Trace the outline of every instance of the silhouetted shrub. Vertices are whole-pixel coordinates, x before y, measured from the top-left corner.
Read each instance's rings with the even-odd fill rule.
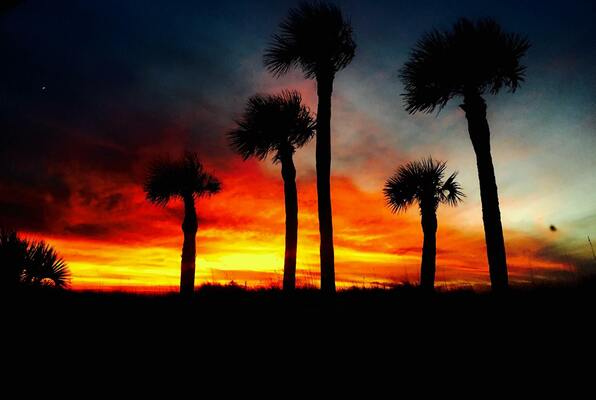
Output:
[[[0,229],[0,285],[4,288],[13,288],[21,286],[49,286],[59,288],[66,288],[70,282],[70,271],[65,262],[51,246],[43,241],[34,241],[22,238],[13,230]]]

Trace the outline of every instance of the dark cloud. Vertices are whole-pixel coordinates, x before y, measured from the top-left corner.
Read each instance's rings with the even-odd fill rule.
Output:
[[[87,224],[69,225],[63,221],[72,211],[72,192],[76,194],[80,206],[114,212],[127,200],[124,193],[102,193],[91,185],[98,181],[108,181],[116,184],[137,183],[142,180],[144,166],[148,158],[163,152],[180,152],[186,147],[199,148],[199,152],[213,160],[228,155],[222,133],[229,117],[209,92],[225,80],[227,92],[239,86],[233,82],[244,82],[233,76],[234,68],[210,57],[222,47],[209,45],[208,32],[200,30],[192,41],[183,39],[193,22],[183,15],[189,6],[169,8],[172,20],[179,19],[182,24],[164,23],[161,7],[149,5],[142,10],[120,2],[89,3],[78,1],[55,2],[31,1],[15,9],[2,21],[0,39],[4,62],[0,64],[0,168],[1,224],[28,230],[50,233],[57,231],[88,236],[98,236],[106,232],[104,227]],[[210,52],[195,51],[194,40],[200,41]]]
[[[86,238],[97,238],[106,237],[113,229],[103,225],[99,224],[82,224],[70,225],[65,227],[65,232]]]

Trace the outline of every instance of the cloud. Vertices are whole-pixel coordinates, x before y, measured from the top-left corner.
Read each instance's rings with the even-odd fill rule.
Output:
[[[53,241],[64,254],[75,272],[74,286],[106,282],[110,285],[137,284],[176,285],[181,241],[182,204],[174,202],[163,209],[147,203],[140,187],[148,160],[165,153],[176,156],[186,149],[197,150],[206,167],[223,181],[223,192],[199,203],[199,276],[207,280],[212,270],[218,278],[270,282],[282,269],[284,220],[283,187],[278,166],[252,160],[244,163],[228,149],[225,136],[248,97],[256,92],[277,92],[287,87],[301,90],[305,102],[316,112],[316,85],[297,71],[275,80],[263,70],[261,53],[276,24],[254,24],[256,10],[260,20],[279,20],[289,4],[235,4],[223,2],[195,6],[181,2],[167,8],[147,3],[142,12],[125,2],[94,3],[69,1],[57,6],[42,2],[27,3],[4,19],[0,43],[9,62],[0,64],[0,75],[7,77],[0,91],[0,223]],[[465,130],[465,119],[455,104],[438,115],[407,116],[399,99],[400,84],[392,76],[416,35],[398,24],[371,23],[385,18],[385,7],[371,6],[372,16],[355,4],[361,51],[351,66],[337,76],[333,102],[333,168],[332,193],[338,278],[347,285],[369,280],[386,283],[416,277],[422,240],[418,211],[394,216],[386,209],[380,190],[384,181],[400,163],[429,155],[447,159],[450,168],[459,169],[468,198],[459,210],[439,210],[438,260],[442,280],[484,282],[488,280],[474,155]],[[563,113],[557,111],[561,101],[548,90],[536,91],[490,102],[495,158],[513,276],[521,281],[540,274],[557,279],[568,276],[568,266],[589,271],[584,235],[593,233],[595,212],[589,192],[594,185],[592,147],[594,119],[587,116],[573,124],[572,108],[590,116],[591,107],[571,96]],[[303,283],[317,282],[318,230],[313,142],[296,154],[300,211],[299,273]],[[554,238],[537,233],[553,222],[559,228]],[[407,28],[423,29],[408,20]],[[521,114],[515,106],[529,104]],[[584,91],[593,98],[593,85]],[[563,181],[567,190],[556,190]],[[548,73],[562,73],[557,66]]]

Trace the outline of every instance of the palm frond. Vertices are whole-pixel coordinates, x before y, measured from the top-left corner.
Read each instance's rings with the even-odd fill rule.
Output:
[[[171,197],[175,196],[179,193],[178,178],[176,171],[175,165],[171,160],[164,158],[153,160],[148,168],[143,187],[147,199],[153,203],[164,206],[167,204]]]
[[[458,173],[454,171],[448,178],[444,183],[440,191],[440,201],[451,206],[456,206],[463,201],[465,195],[462,190],[460,183],[455,180]]]
[[[69,286],[71,274],[66,262],[58,254],[52,246],[43,241],[33,241],[20,237],[16,231],[0,229],[0,267],[2,274],[2,285],[16,286],[20,285],[41,286],[49,285],[58,288],[65,288]]]
[[[252,157],[264,160],[270,153],[274,153],[274,162],[278,161],[283,154],[292,154],[296,148],[301,147],[314,137],[315,129],[314,119],[307,107],[303,105],[300,93],[296,91],[285,91],[280,94],[274,95],[256,95],[249,98],[242,117],[236,121],[236,128],[228,133],[228,137],[231,148],[245,159]]]
[[[63,258],[59,256],[53,247],[43,241],[29,243],[28,254],[26,266],[23,277],[24,281],[29,284],[37,286],[43,286],[50,285],[59,288],[64,288],[69,285],[71,276],[70,271]]]
[[[154,160],[149,166],[143,187],[149,201],[159,205],[165,206],[172,197],[183,198],[190,196],[205,196],[218,193],[221,189],[221,184],[219,180],[205,171],[196,154],[188,151],[181,159],[176,160],[172,160],[165,158]]]
[[[436,29],[424,35],[416,44],[399,75],[405,88],[404,98],[406,110],[410,113],[421,112],[431,112],[436,108],[442,109],[449,100],[456,96],[462,96],[468,93],[481,95],[485,93],[497,94],[504,86],[514,92],[524,80],[526,67],[519,63],[530,47],[528,39],[518,34],[505,32],[495,20],[488,18],[481,19],[475,22],[462,18],[455,23],[451,30],[440,31]]]
[[[460,185],[455,180],[456,174],[452,174],[444,183],[443,179],[446,168],[446,162],[436,161],[430,157],[419,161],[410,162],[398,168],[394,174],[386,182],[383,190],[387,205],[393,213],[405,211],[414,203],[418,203],[421,210],[428,208],[435,210],[440,202],[445,202],[456,206],[463,196]]]
[[[416,199],[417,189],[417,183],[410,179],[410,172],[408,172],[407,167],[398,169],[394,175],[387,180],[383,190],[387,205],[393,213],[405,211],[413,204]]]
[[[352,28],[349,20],[344,19],[340,8],[333,4],[321,1],[301,2],[297,8],[290,9],[288,16],[279,26],[279,33],[273,35],[272,40],[264,55],[264,63],[269,72],[278,77],[287,73],[290,69],[300,67],[308,79],[315,78],[320,74],[334,74],[348,65],[354,56],[356,46],[352,37]]]
[[[2,228],[0,228],[0,285],[5,286],[18,286],[21,282],[22,272],[25,267],[27,255],[28,245],[27,241],[19,237],[16,231]]]

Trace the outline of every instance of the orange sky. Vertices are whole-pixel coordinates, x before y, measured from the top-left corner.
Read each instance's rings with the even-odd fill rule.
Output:
[[[64,178],[70,193],[67,203],[51,193],[40,199],[51,212],[51,227],[44,232],[25,231],[28,235],[48,240],[64,256],[73,273],[72,284],[73,289],[109,289],[143,291],[176,290],[179,281],[182,205],[175,201],[163,209],[148,203],[140,189],[145,168],[151,158],[166,153],[177,156],[185,149],[197,150],[206,167],[224,183],[222,193],[198,201],[199,227],[197,242],[197,284],[234,282],[252,287],[281,285],[284,248],[283,186],[278,165],[252,160],[244,162],[227,148],[225,134],[240,109],[224,120],[212,142],[198,142],[189,128],[194,121],[221,118],[215,111],[199,108],[174,120],[158,134],[157,139],[135,149],[135,160],[121,166],[109,164],[104,158],[113,150],[122,151],[122,146],[92,140],[84,145],[101,150],[99,172],[88,169],[84,152],[80,159],[54,165],[55,172]],[[467,197],[459,208],[441,206],[439,210],[436,286],[461,286],[486,287],[489,283],[474,155],[465,131],[463,113],[457,108],[443,112],[440,118],[417,115],[403,121],[411,126],[411,133],[402,127],[394,135],[381,117],[355,107],[355,101],[339,89],[333,99],[332,141],[333,163],[332,194],[337,287],[388,285],[418,281],[422,238],[418,209],[415,205],[406,214],[392,215],[385,205],[381,190],[384,180],[403,162],[431,154],[436,158],[448,160],[448,172],[457,169]],[[573,278],[577,275],[573,258],[544,252],[566,237],[548,230],[553,199],[528,197],[533,192],[526,189],[520,192],[510,183],[519,169],[515,163],[526,162],[530,151],[517,143],[509,145],[502,136],[494,139],[495,164],[500,185],[500,196],[511,281],[515,283],[532,283]],[[299,203],[299,230],[297,272],[298,286],[318,286],[318,232],[313,141],[295,154]],[[256,84],[255,91],[275,93],[285,87],[301,90],[305,104],[316,110],[315,85],[296,74],[281,82],[266,77]],[[429,124],[424,130],[427,134],[414,136],[428,141],[401,149],[402,135],[410,138],[422,129],[415,124]],[[35,189],[16,185],[5,189],[23,198],[35,197]]]
[[[284,219],[282,184],[279,168],[269,161],[243,161],[230,150],[225,137],[250,95],[299,89],[307,106],[316,111],[315,83],[305,79],[299,70],[275,80],[263,67],[263,53],[277,25],[292,4],[278,1],[255,8],[254,4],[222,1],[164,7],[148,3],[142,9],[126,2],[77,2],[61,5],[26,2],[4,17],[2,41],[8,62],[0,66],[10,79],[3,87],[0,126],[0,225],[14,228],[27,236],[44,239],[56,247],[72,270],[73,289],[171,290],[179,284],[182,209],[178,202],[162,208],[146,203],[141,187],[146,166],[152,158],[166,154],[177,157],[185,150],[197,151],[205,166],[223,182],[222,193],[199,202],[197,284],[233,281],[251,286],[280,285],[283,265]],[[332,194],[338,287],[383,285],[418,280],[422,235],[417,207],[401,215],[392,215],[384,204],[381,191],[384,182],[400,164],[426,157],[447,161],[448,174],[456,169],[466,197],[460,208],[440,207],[436,285],[471,285],[483,288],[489,284],[476,164],[465,117],[456,98],[438,113],[408,115],[400,95],[404,88],[396,75],[416,41],[431,27],[450,26],[458,15],[475,14],[468,6],[438,3],[401,5],[353,2],[344,6],[353,23],[358,49],[353,62],[335,77],[332,112]],[[529,78],[515,94],[486,95],[492,152],[498,186],[511,281],[515,283],[535,283],[568,280],[596,271],[587,235],[596,243],[596,125],[593,22],[582,5],[566,6],[567,18],[545,6],[537,18],[535,7],[518,8],[511,19],[511,7],[497,2],[477,8],[482,15],[496,15],[508,30],[530,35],[532,47],[525,61]],[[318,249],[314,141],[295,154],[299,201],[298,284],[318,286]]]
[[[274,168],[256,162],[238,163],[236,168],[243,170],[241,175],[220,175],[225,189],[215,197],[199,200],[198,209],[200,223],[197,241],[197,284],[234,282],[250,286],[280,286],[283,268],[284,218],[282,183]],[[99,207],[91,207],[95,215],[89,216],[89,207],[72,207],[69,218],[72,226],[96,218],[106,225],[127,226],[118,235],[94,240],[85,240],[68,237],[46,237],[66,259],[73,273],[72,287],[78,289],[168,290],[176,288],[179,280],[179,265],[182,236],[179,228],[182,216],[181,204],[175,202],[164,209],[148,204],[138,184],[119,189],[129,200],[108,212]],[[332,180],[337,282],[339,287],[387,285],[418,280],[422,235],[417,208],[413,208],[405,214],[392,215],[385,206],[381,192],[363,191],[346,177],[336,177]],[[437,286],[454,285],[486,286],[488,282],[487,264],[482,233],[477,222],[481,220],[480,210],[452,209],[443,206],[438,212],[439,222],[437,260]],[[299,207],[298,284],[304,286],[318,286],[318,228],[316,214],[316,187],[314,179],[298,179]],[[569,265],[536,258],[533,253],[542,243],[512,232],[506,232],[510,271],[513,282],[540,281],[549,270],[571,270]]]

